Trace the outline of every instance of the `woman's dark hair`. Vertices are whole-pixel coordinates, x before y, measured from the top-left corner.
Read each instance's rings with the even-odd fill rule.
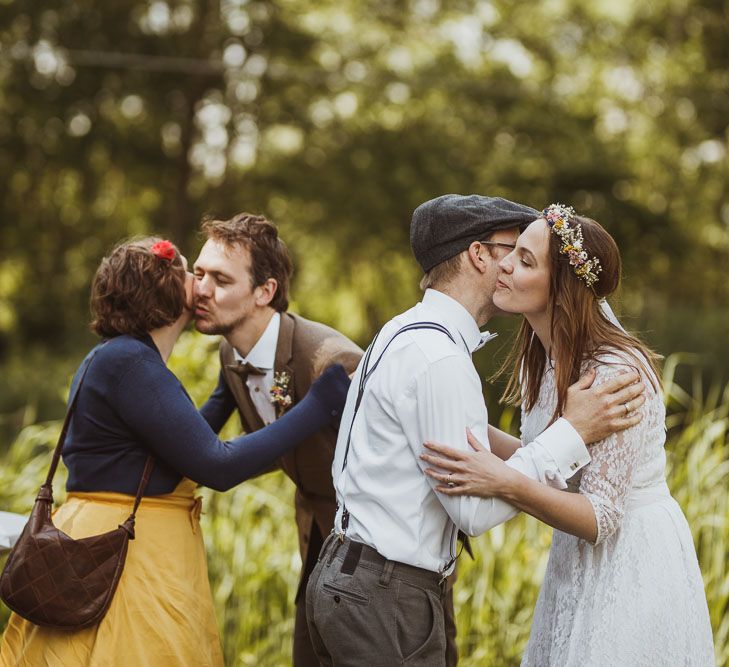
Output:
[[[171,324],[179,318],[183,311],[186,301],[185,281],[186,270],[178,249],[170,243],[175,255],[170,259],[155,255],[150,249],[162,239],[155,237],[146,237],[122,242],[113,249],[109,255],[103,258],[92,282],[90,305],[92,317],[90,328],[99,336],[108,338],[124,334],[140,336],[154,329]]]
[[[557,400],[553,421],[563,412],[566,403],[568,387],[579,379],[585,362],[592,361],[600,362],[600,356],[616,354],[648,378],[655,389],[661,375],[656,362],[661,358],[635,336],[615,326],[603,312],[599,300],[612,294],[619,288],[622,268],[619,250],[611,235],[596,221],[582,216],[574,216],[574,224],[581,225],[587,254],[598,259],[602,268],[597,281],[590,288],[576,275],[568,257],[560,252],[561,244],[559,237],[550,231],[549,254],[551,267],[550,286],[551,340],[561,342],[551,350],[545,350],[528,321],[524,319],[512,349],[499,373],[511,369],[510,379],[501,400],[510,404],[524,404],[527,411],[536,405],[548,356],[554,360]]]

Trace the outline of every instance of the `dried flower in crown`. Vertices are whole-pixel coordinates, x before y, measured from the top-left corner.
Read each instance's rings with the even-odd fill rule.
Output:
[[[281,412],[290,407],[293,401],[290,391],[290,382],[291,378],[289,373],[284,371],[274,373],[273,383],[270,392],[270,400],[277,408]]]
[[[173,244],[167,240],[162,240],[155,243],[149,250],[157,257],[171,262],[175,257],[176,252]]]
[[[598,274],[603,270],[597,257],[590,258],[584,248],[582,228],[579,224],[572,224],[575,213],[573,208],[557,203],[543,209],[542,214],[553,233],[559,237],[561,242],[560,253],[567,256],[575,274],[591,288],[598,280]]]

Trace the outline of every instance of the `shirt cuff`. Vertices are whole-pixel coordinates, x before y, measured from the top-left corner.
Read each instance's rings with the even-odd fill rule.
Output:
[[[579,470],[588,464],[591,459],[587,449],[581,437],[567,419],[560,418],[534,440],[553,458],[560,476],[568,480]]]

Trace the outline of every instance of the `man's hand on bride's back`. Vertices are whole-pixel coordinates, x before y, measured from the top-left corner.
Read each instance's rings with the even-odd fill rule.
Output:
[[[602,440],[611,434],[631,427],[639,423],[643,417],[637,410],[645,401],[645,386],[636,372],[625,372],[597,386],[592,386],[596,373],[592,368],[574,384],[569,387],[565,409],[562,416],[569,421],[587,444]]]

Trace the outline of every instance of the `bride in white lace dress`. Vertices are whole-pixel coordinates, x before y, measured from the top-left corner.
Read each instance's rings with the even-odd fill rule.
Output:
[[[426,458],[440,469],[427,473],[447,485],[437,489],[451,495],[499,496],[555,528],[546,574],[534,614],[533,624],[522,666],[714,666],[712,635],[703,584],[689,527],[665,480],[665,410],[651,351],[607,316],[597,300],[612,293],[619,283],[620,261],[617,247],[602,226],[559,205],[552,205],[522,234],[515,250],[502,261],[494,303],[505,312],[521,312],[526,316],[513,358],[522,372],[513,375],[505,398],[522,402],[522,439],[529,443],[563,411],[567,384],[589,367],[596,370],[596,383],[604,382],[624,370],[639,369],[646,385],[646,401],[639,409],[643,417],[641,423],[590,446],[591,462],[569,482],[569,494],[522,477],[471,437],[475,452],[467,453],[434,444],[427,447],[442,456]],[[506,458],[518,444],[494,428],[488,429],[491,450]]]
[[[569,485],[589,500],[595,513],[596,535],[593,543],[559,530],[554,531],[547,570],[537,604],[529,642],[522,665],[714,665],[713,646],[704,591],[690,530],[679,506],[671,496],[665,481],[665,412],[660,394],[652,391],[649,383],[642,423],[627,432],[620,432],[590,447],[591,461],[579,479]],[[545,370],[537,405],[522,415],[522,436],[525,442],[542,432],[551,419],[555,407],[556,389],[553,369]],[[626,367],[626,359],[615,355],[600,357],[596,382],[603,381]]]

